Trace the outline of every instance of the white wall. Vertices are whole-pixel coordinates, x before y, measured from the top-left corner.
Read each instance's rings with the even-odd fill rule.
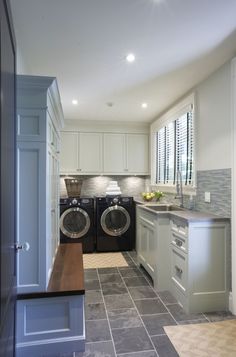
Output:
[[[137,133],[149,133],[149,125],[148,123],[132,122],[122,122],[94,121],[84,121],[70,120],[66,119],[65,122],[65,126],[62,131],[71,131],[94,132],[104,132]]]
[[[231,167],[231,118],[230,113],[231,109],[230,105],[231,93],[231,62],[228,62],[195,88],[196,110],[196,169],[201,170],[222,169]]]

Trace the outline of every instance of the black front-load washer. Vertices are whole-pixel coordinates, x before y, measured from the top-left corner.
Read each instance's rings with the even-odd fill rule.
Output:
[[[76,243],[81,242],[83,249],[83,253],[87,253],[95,251],[95,236],[94,213],[94,198],[74,198],[66,198],[60,199],[60,243]]]
[[[103,252],[108,251],[119,251],[132,250],[134,246],[134,236],[135,232],[134,227],[134,205],[132,197],[124,197],[119,196],[115,197],[96,197],[96,227],[97,225],[96,243],[97,251]]]

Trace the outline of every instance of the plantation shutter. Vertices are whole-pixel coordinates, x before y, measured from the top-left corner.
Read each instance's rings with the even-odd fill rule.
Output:
[[[193,182],[193,171],[194,149],[194,134],[193,115],[192,108],[188,107],[188,111],[185,112],[175,120],[171,121],[157,132],[156,139],[156,183],[163,184],[175,184],[177,170],[180,171],[182,175],[182,180],[185,185],[191,185]]]
[[[157,134],[157,182],[160,183],[164,183],[165,181],[165,161],[166,151],[165,147],[166,143],[165,136],[165,127],[164,127],[160,129]]]
[[[173,184],[174,183],[175,175],[175,123],[174,121],[169,123],[166,127],[166,161],[165,159],[166,166],[165,168],[166,172],[165,183]]]

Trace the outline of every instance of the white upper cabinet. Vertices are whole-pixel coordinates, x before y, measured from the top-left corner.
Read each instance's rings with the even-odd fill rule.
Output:
[[[148,152],[149,146],[148,134],[118,134],[111,133],[107,134],[104,134],[104,173],[129,174],[149,174],[148,166],[149,158]]]
[[[79,133],[79,171],[83,173],[93,174],[94,173],[102,173],[103,168],[102,157],[102,135],[104,134],[98,133]]]
[[[126,134],[127,152],[127,167],[128,173],[141,174],[148,174],[149,172],[149,139],[147,134]]]
[[[61,174],[116,174],[123,175],[136,174],[145,175],[149,174],[148,164],[149,160],[149,143],[148,134],[144,134],[108,133],[75,132],[62,132],[61,157]]]
[[[104,173],[114,173],[118,174],[120,173],[124,173],[127,171],[126,167],[125,146],[125,134],[108,133],[104,133]]]
[[[60,169],[61,173],[77,173],[78,167],[78,133],[76,132],[62,132],[61,137],[61,142],[60,163]]]
[[[62,132],[61,159],[61,170],[60,170],[62,174],[94,174],[101,173],[103,168],[102,161],[102,133],[89,133],[67,132]]]

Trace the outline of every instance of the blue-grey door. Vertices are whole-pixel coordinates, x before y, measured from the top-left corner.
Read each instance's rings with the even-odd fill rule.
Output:
[[[16,219],[16,158],[15,107],[15,45],[13,31],[11,25],[11,20],[8,0],[0,0],[0,63],[1,67],[0,86],[1,91],[0,110],[0,303],[0,356],[9,357],[14,357],[14,331],[16,288],[16,263],[15,255]]]

